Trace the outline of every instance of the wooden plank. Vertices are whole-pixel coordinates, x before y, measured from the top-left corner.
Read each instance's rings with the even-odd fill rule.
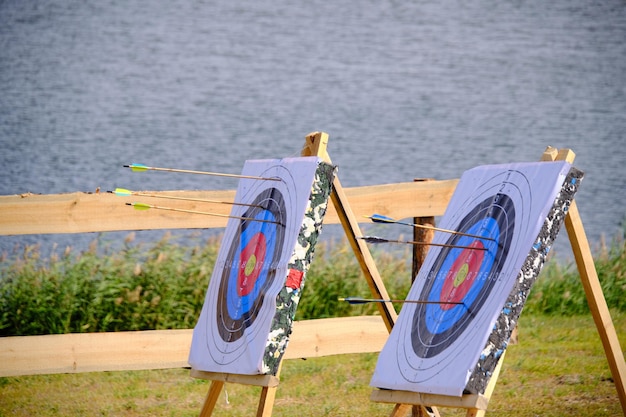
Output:
[[[0,377],[21,375],[155,369],[188,367],[187,360],[191,342],[192,329],[107,333],[91,333],[35,336],[0,337]],[[337,354],[380,352],[389,334],[380,316],[362,316],[358,317],[321,319],[295,322],[289,345],[284,357],[286,359],[319,357]]]
[[[337,213],[345,234],[359,264],[374,298],[386,300],[390,298],[366,242],[360,238],[362,234],[359,227],[358,220],[337,175],[334,177],[331,196],[332,205]],[[320,132],[314,132],[306,136],[306,145],[304,154],[314,151],[316,155],[328,163],[332,163],[326,149],[328,134]],[[378,309],[389,332],[393,328],[397,315],[392,303],[384,302],[377,305]]]
[[[203,406],[199,415],[201,417],[207,417],[211,415],[221,392],[221,391],[225,384],[224,381],[213,380],[212,382],[204,402]]]
[[[347,199],[356,218],[360,220],[364,216],[368,216],[374,213],[386,215],[396,219],[405,219],[413,217],[442,216],[458,183],[458,179],[447,180],[418,182],[408,182],[349,188],[344,188]],[[330,210],[324,222],[336,223],[338,219],[334,211]]]
[[[11,376],[37,374],[72,373],[103,371],[158,369],[181,367],[186,367],[191,339],[191,330],[160,330],[156,331],[121,332],[111,333],[94,333],[9,337],[0,338],[0,376]]]
[[[344,191],[337,177],[336,177],[333,184],[331,199],[336,210],[339,214],[345,233],[368,284],[373,298],[386,300],[390,299],[383,282],[382,278],[379,273],[374,260],[365,241],[358,238],[364,235],[360,231],[357,219],[351,209]],[[391,302],[377,303],[377,306],[388,330],[390,333],[397,318],[397,314]]]
[[[108,231],[141,230],[221,228],[226,226],[227,218],[158,210],[138,211],[126,206],[126,202],[138,201],[171,207],[211,212],[228,215],[231,209],[231,205],[166,200],[147,197],[121,197],[108,193],[76,193],[41,195],[31,194],[0,196],[0,235],[104,232]],[[364,216],[379,213],[400,219],[417,216],[441,216],[459,180],[446,180],[421,183],[400,183],[348,188],[344,189],[346,197],[356,218],[366,220]],[[235,190],[210,191],[146,191],[147,193],[219,200],[234,201]],[[324,220],[325,224],[339,224],[340,220],[334,207],[330,205]]]
[[[170,207],[210,211],[220,214],[230,214],[231,205],[184,202],[151,198],[119,197],[109,193],[89,194],[76,192],[67,194],[6,196],[0,197],[0,234],[5,235],[99,232],[105,231],[225,227],[227,219],[220,217],[197,215],[158,210],[138,211],[124,204],[137,201],[154,204],[157,200],[161,205]],[[201,192],[179,191],[162,192],[170,195],[234,201],[234,191],[207,191]]]
[[[626,416],[626,363],[604,294],[598,277],[593,258],[577,207],[574,200],[570,206],[565,221],[566,228],[572,247],[577,266],[586,295],[587,301],[602,342],[624,415]]]
[[[251,375],[235,374],[223,373],[209,372],[191,369],[190,374],[194,378],[240,384],[267,387],[275,387],[279,385],[279,378],[272,375]]]
[[[272,414],[273,407],[276,395],[277,389],[276,385],[271,387],[263,387],[261,392],[259,404],[257,410],[257,417],[270,417]]]
[[[403,391],[374,389],[371,395],[371,400],[389,403],[395,403],[395,399],[402,398],[402,405],[405,407],[400,407],[401,404],[397,404],[390,416],[397,417],[406,414],[409,405],[420,406],[422,414],[431,412],[435,415],[439,415],[438,410],[434,407],[444,407],[467,408],[466,417],[483,417],[488,406],[489,401],[494,391],[504,361],[505,351],[493,372],[493,375],[486,389],[484,394],[466,394],[460,397]],[[431,410],[425,410],[426,407]]]
[[[284,356],[285,359],[306,358],[320,357],[339,354],[364,353],[380,352],[388,337],[388,332],[383,321],[380,316],[360,316],[356,317],[334,318],[300,321],[294,322],[293,333]]]
[[[604,294],[597,273],[592,253],[575,200],[570,205],[565,221],[565,225],[590,310],[602,342],[624,415],[626,416],[626,363]],[[543,154],[542,160],[564,160],[572,164],[575,158],[575,153],[569,149],[557,150],[549,146]]]
[[[411,404],[423,404],[431,406],[486,410],[488,405],[488,399],[481,395],[466,395],[458,397],[423,393],[419,393],[407,391],[393,390],[374,390],[371,394],[370,399],[375,402],[410,405]]]

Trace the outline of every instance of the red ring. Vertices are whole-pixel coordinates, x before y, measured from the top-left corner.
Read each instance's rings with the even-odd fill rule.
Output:
[[[241,252],[237,283],[237,291],[239,296],[246,296],[251,293],[260,274],[264,263],[266,252],[266,239],[264,234],[260,232],[255,234]]]
[[[484,244],[479,240],[475,240],[469,245],[470,247],[463,250],[455,261],[446,275],[445,280],[440,293],[440,300],[450,302],[461,302],[469,291],[476,279],[484,257]],[[441,304],[441,310],[448,310],[456,306],[453,304]]]

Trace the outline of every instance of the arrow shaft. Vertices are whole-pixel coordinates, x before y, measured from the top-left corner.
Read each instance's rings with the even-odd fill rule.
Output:
[[[277,181],[281,181],[281,179],[277,177],[264,177],[244,175],[223,173],[182,169],[171,168],[153,167],[142,165],[132,164],[123,166],[133,169],[133,171],[142,171],[146,170],[181,173],[216,176],[237,178],[259,180]]]
[[[495,241],[495,239],[490,237],[483,236],[471,234],[466,233],[448,229],[440,228],[432,226],[424,225],[409,223],[400,223],[402,224],[412,226],[416,228],[429,229],[434,231],[438,231],[446,233],[454,234],[462,236],[471,237],[479,239],[483,239]]]
[[[130,192],[131,195],[147,197],[168,199],[199,202],[213,203],[220,204],[225,204],[251,207],[264,208],[263,206],[253,204],[241,203],[226,201],[214,200],[189,197],[185,197],[166,195],[150,194],[152,193],[134,192]]]
[[[441,301],[417,300],[411,300],[389,299],[368,299],[356,297],[347,297],[345,298],[339,298],[339,301],[346,301],[351,304],[374,303],[387,303],[385,302],[394,303],[402,303],[425,304],[441,304],[460,305],[464,304],[463,302]]]
[[[434,246],[438,247],[455,248],[475,250],[485,250],[483,251],[489,250],[485,247],[477,247],[458,245],[444,244],[432,243],[412,241],[395,241],[398,243],[410,244],[415,245]]]
[[[424,225],[418,224],[399,221],[389,217],[380,215],[371,215],[373,216],[368,216],[372,221],[382,223],[393,223],[401,225],[410,226],[416,228],[426,229],[436,231],[470,237],[495,241],[494,238],[472,234],[457,231],[428,225]]]
[[[160,206],[146,204],[142,204],[137,208],[142,209],[150,209],[163,210],[177,212],[196,214],[206,215],[218,217],[230,218],[242,220],[247,221],[253,221],[265,223],[282,224],[275,221],[269,220],[250,218],[246,217],[234,216],[217,213],[212,213],[208,212],[176,208]],[[136,203],[125,203],[128,205],[135,206]]]
[[[485,247],[477,247],[457,245],[443,244],[424,242],[412,241],[408,241],[394,240],[368,236],[358,237],[364,240],[369,243],[394,243],[407,244],[429,246],[443,247],[454,248],[466,249],[477,250],[489,250]]]

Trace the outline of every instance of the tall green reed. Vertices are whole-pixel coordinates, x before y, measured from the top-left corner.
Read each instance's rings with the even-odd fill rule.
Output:
[[[200,313],[211,274],[216,261],[220,241],[218,236],[191,246],[178,244],[167,234],[159,241],[148,246],[135,242],[131,232],[120,250],[111,250],[100,241],[94,241],[89,250],[79,254],[67,249],[43,259],[37,246],[28,246],[17,256],[2,258],[0,264],[0,336],[65,333],[187,328],[193,327]],[[318,318],[376,314],[378,306],[374,304],[352,305],[337,300],[341,297],[354,296],[369,297],[371,293],[350,247],[345,240],[330,242],[323,241],[317,245],[315,257],[306,278],[303,295],[296,314],[298,320]],[[534,286],[525,307],[526,314],[536,313],[570,315],[588,313],[586,299],[577,270],[573,265],[564,265],[550,259]],[[602,248],[596,256],[596,267],[610,308],[626,311],[626,245],[622,237]],[[388,252],[377,247],[371,252],[391,298],[405,298],[411,285],[410,248],[397,252]]]
[[[204,244],[191,247],[180,246],[171,241],[168,235],[146,250],[141,244],[133,245],[134,234],[129,234],[121,251],[100,255],[96,241],[88,251],[75,255],[69,248],[60,256],[55,254],[43,261],[36,246],[27,246],[19,257],[4,260],[0,265],[0,335],[21,335],[132,330],[193,327],[203,303],[206,289],[220,243],[215,238]]]

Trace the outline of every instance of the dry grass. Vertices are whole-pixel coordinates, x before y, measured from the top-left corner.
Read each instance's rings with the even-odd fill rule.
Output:
[[[487,415],[516,417],[541,416],[619,416],[622,412],[603,348],[591,316],[562,317],[535,315],[525,315],[520,322],[520,343],[509,348]],[[209,386],[207,381],[191,379],[186,369],[34,376],[0,379],[0,416],[181,416],[197,416]],[[388,415],[392,406],[369,402],[371,388],[367,385],[375,367],[377,354],[359,354],[304,360],[291,360],[284,363],[273,416],[321,416]],[[254,416],[260,388],[228,384],[220,397],[214,416]],[[613,319],[623,347],[626,342],[626,314],[615,313]],[[461,410],[441,409],[442,416],[465,415]]]

